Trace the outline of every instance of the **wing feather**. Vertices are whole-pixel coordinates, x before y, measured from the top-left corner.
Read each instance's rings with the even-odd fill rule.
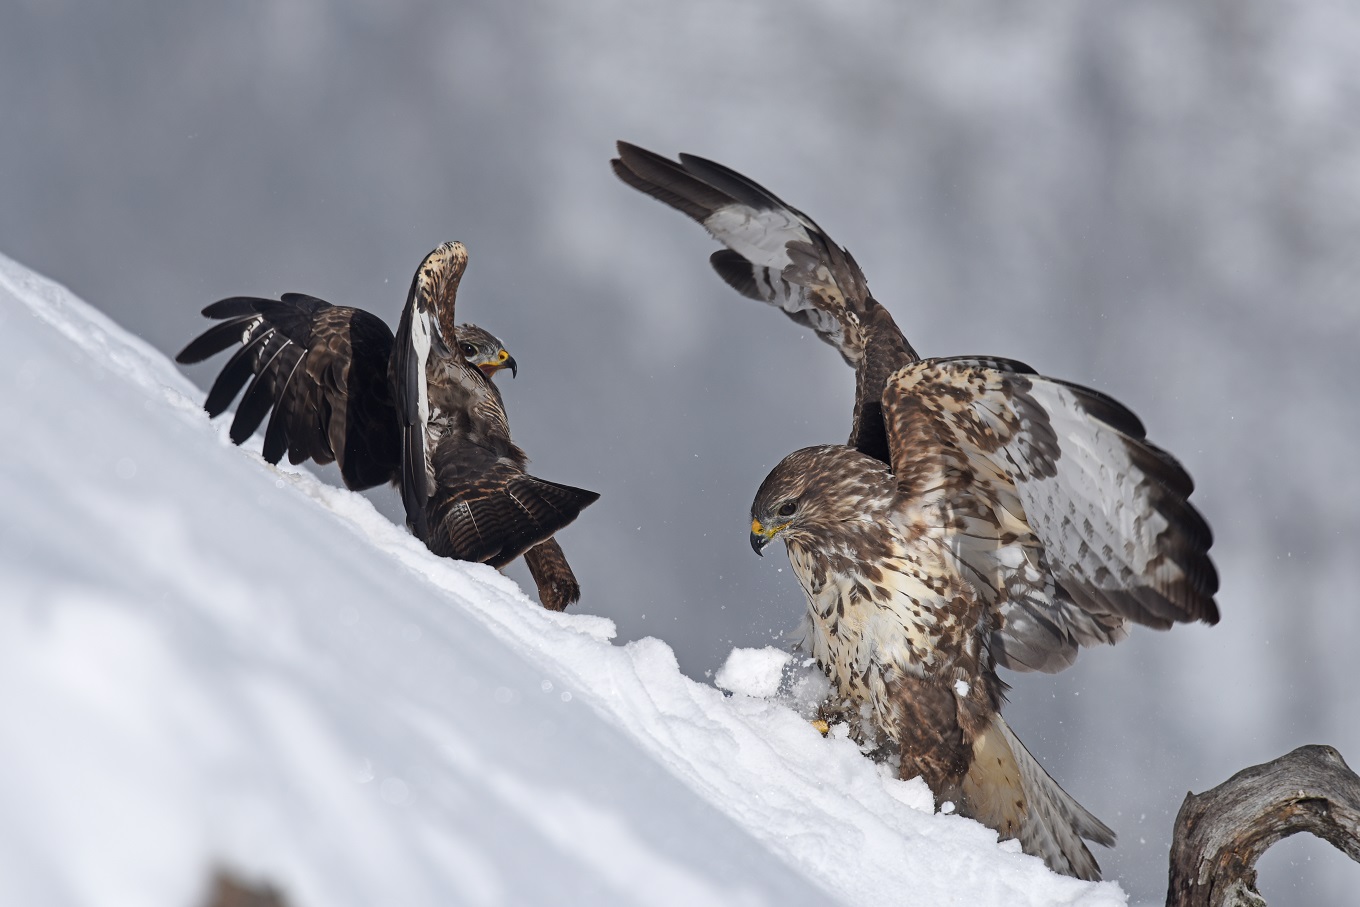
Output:
[[[811,218],[748,178],[720,164],[695,155],[681,154],[678,163],[629,143],[618,142],[619,157],[612,162],[615,173],[628,185],[665,203],[702,224],[728,250],[714,254],[710,261],[721,278],[743,295],[773,305],[801,325],[810,327],[854,366],[864,358],[866,343],[865,328],[870,310],[878,307],[869,293],[862,271],[847,251],[836,245]]]
[[[1143,440],[1142,425],[1126,408],[1101,393],[1034,375],[1027,367],[998,358],[927,359],[902,368],[888,381],[883,400],[893,468],[904,498],[919,498],[927,488],[942,497],[943,524],[955,528],[955,547],[962,562],[995,591],[1000,620],[992,643],[999,662],[1015,669],[1060,670],[1075,657],[1077,646],[1122,639],[1129,620],[1159,628],[1186,621],[1217,622],[1217,577],[1207,552],[1213,540],[1204,520],[1186,498],[1194,486],[1176,460]]]
[[[387,374],[393,334],[381,320],[360,309],[334,306],[311,295],[289,293],[276,300],[239,296],[216,301],[203,310],[206,317],[224,319],[188,344],[176,358],[183,363],[197,362],[240,344],[219,373],[204,406],[213,417],[222,413],[245,387],[230,430],[230,439],[239,444],[254,433],[269,413],[263,456],[270,462],[278,462],[286,452],[291,463],[338,461],[346,486],[357,490],[393,480],[399,464],[399,440]]]
[[[438,328],[431,312],[418,312],[418,296],[414,281],[395,336],[391,365],[391,381],[401,433],[401,470],[399,483],[409,528],[416,537],[428,543],[430,538],[425,505],[432,491],[428,468],[426,431],[430,411],[427,365]]]

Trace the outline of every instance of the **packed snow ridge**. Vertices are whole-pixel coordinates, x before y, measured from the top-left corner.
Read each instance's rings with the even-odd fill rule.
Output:
[[[1060,877],[974,821],[932,813],[924,784],[896,780],[843,739],[824,739],[795,710],[770,698],[787,655],[771,651],[738,653],[720,675],[733,694],[685,678],[661,639],[614,646],[612,622],[592,615],[545,612],[496,570],[435,557],[362,498],[234,447],[200,409],[202,395],[159,354],[53,283],[0,256],[0,421],[5,425],[0,483],[0,713],[6,715],[0,781],[0,905],[193,907],[216,866],[278,886],[294,907],[477,904],[795,904],[1124,905],[1120,887]],[[609,596],[608,577],[592,577],[592,596]]]

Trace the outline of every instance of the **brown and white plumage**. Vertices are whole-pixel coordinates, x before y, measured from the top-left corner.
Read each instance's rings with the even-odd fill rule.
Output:
[[[1174,458],[1147,442],[1140,421],[1124,407],[1101,393],[1039,376],[1019,362],[983,357],[932,361],[910,375],[919,396],[955,413],[957,431],[941,429],[905,460],[948,447],[958,459],[957,468],[976,476],[972,493],[999,501],[1006,533],[1014,535],[1000,555],[971,557],[987,596],[1000,601],[991,644],[1000,665],[1018,670],[1058,671],[1072,663],[1080,646],[1127,637],[1130,621],[1161,628],[1185,621],[1217,622],[1217,577],[1207,553],[1213,539],[1205,522],[1188,500],[1194,485]],[[854,258],[808,217],[753,181],[715,162],[683,153],[677,162],[621,141],[612,168],[624,182],[697,220],[727,248],[712,255],[712,266],[740,293],[776,306],[832,344],[856,371],[856,390],[849,446],[883,462],[892,463],[884,414],[890,384],[919,359],[887,310],[874,299]],[[986,426],[1009,434],[997,447],[982,430]],[[982,432],[970,438],[966,424]],[[970,548],[962,533],[957,544]]]
[[[836,244],[811,218],[785,203],[756,182],[720,164],[694,155],[680,154],[679,163],[626,142],[618,142],[619,157],[611,161],[615,173],[626,183],[695,219],[728,248],[713,253],[709,261],[720,276],[742,295],[774,306],[836,348],[847,363],[856,370],[856,390],[850,445],[886,462],[888,455],[878,400],[887,377],[898,367],[918,357],[888,311],[871,296],[864,274],[848,250]]]
[[[1043,858],[1053,870],[1088,879],[1099,878],[1099,868],[1082,839],[1113,845],[1114,834],[1057,785],[1014,736],[1000,715],[1004,692],[989,642],[997,613],[956,547],[956,525],[972,517],[977,503],[957,465],[961,458],[946,451],[900,476],[882,462],[844,445],[806,448],[788,456],[765,479],[752,506],[752,545],[758,552],[775,537],[784,539],[791,565],[808,599],[807,646],[835,685],[832,710],[849,719],[856,739],[897,756],[901,778],[921,776],[934,792],[938,806],[951,801],[960,813],[995,828],[1003,838],[1017,838],[1025,851]],[[922,427],[911,420],[890,419],[890,437],[895,451]]]
[[[1113,834],[1052,781],[1000,718],[1004,687],[995,667],[1055,672],[1071,664],[1081,646],[1124,639],[1132,621],[1163,629],[1177,621],[1218,621],[1209,527],[1188,501],[1194,485],[1174,458],[1147,442],[1140,421],[1123,406],[1098,392],[1043,377],[1015,361],[984,357],[920,360],[885,308],[874,299],[855,260],[807,216],[746,177],[711,161],[683,154],[677,162],[621,141],[613,170],[624,182],[697,220],[726,247],[710,259],[720,276],[742,294],[775,306],[831,344],[856,371],[856,393],[848,445],[811,448],[790,455],[766,479],[752,508],[752,545],[758,550],[780,536],[808,600],[808,648],[835,687],[830,713],[850,720],[859,739],[897,753],[902,777],[922,775],[936,794],[1043,858],[1057,871],[1094,879],[1100,872],[1082,839],[1112,844]]]
[[[599,496],[525,474],[527,458],[510,438],[502,400],[490,377],[503,368],[518,369],[515,361],[494,336],[477,326],[454,324],[456,287],[467,262],[463,245],[450,242],[427,256],[414,278],[397,336],[378,318],[360,309],[336,306],[303,294],[288,294],[277,300],[235,296],[206,307],[204,315],[224,320],[187,345],[176,359],[195,363],[239,344],[216,380],[204,406],[212,417],[222,413],[249,380],[231,427],[231,440],[240,444],[256,430],[272,408],[264,439],[264,458],[275,463],[287,452],[292,463],[336,461],[347,487],[358,490],[391,481],[400,487],[411,530],[438,554],[500,566],[524,552],[535,578],[548,577],[538,590],[545,606],[558,611],[579,599],[579,586],[553,536]]]

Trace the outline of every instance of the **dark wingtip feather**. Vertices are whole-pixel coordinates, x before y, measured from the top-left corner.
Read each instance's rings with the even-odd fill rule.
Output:
[[[701,223],[720,207],[732,203],[734,199],[698,178],[674,161],[626,142],[618,142],[620,157],[610,161],[614,172],[627,185],[672,207]]]
[[[1103,392],[1087,387],[1058,379],[1046,379],[1066,387],[1079,400],[1084,411],[1089,415],[1114,428],[1135,440],[1144,440],[1146,436],[1145,427],[1139,418],[1123,404]]]
[[[287,417],[284,413],[284,406],[276,404],[271,413],[265,432],[262,453],[263,459],[272,464],[277,464],[282,458],[287,449]]]
[[[793,208],[763,186],[740,173],[712,160],[688,153],[681,153],[678,158],[685,171],[717,190],[737,201],[758,210],[786,209],[810,221],[805,215]]]
[[[271,304],[278,306],[278,301],[256,297],[236,296],[222,299],[208,305],[202,310],[202,314],[206,317],[218,319],[243,317],[260,314],[262,305],[267,306]]]
[[[276,405],[275,373],[272,365],[289,345],[287,340],[270,331],[268,340],[261,351],[261,360],[249,385],[239,404],[229,432],[232,442],[239,445],[254,434],[270,409]]]
[[[216,417],[224,411],[253,375],[253,365],[257,349],[266,334],[260,334],[239,348],[223,367],[208,394],[203,407],[211,417]]]
[[[175,357],[176,361],[182,364],[197,364],[243,341],[253,316],[246,316],[231,319],[212,326],[187,344]]]
[[[759,301],[764,301],[755,277],[754,265],[742,255],[730,249],[722,249],[710,255],[710,264],[718,275],[732,288],[745,297]]]

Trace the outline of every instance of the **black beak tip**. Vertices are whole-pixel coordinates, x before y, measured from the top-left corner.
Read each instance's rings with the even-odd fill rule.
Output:
[[[755,533],[750,533],[750,541],[752,549],[758,556],[763,556],[763,550],[768,541],[764,537]]]
[[[512,379],[517,377],[517,364],[514,358],[510,357],[506,362],[504,366],[510,369],[512,373]]]

